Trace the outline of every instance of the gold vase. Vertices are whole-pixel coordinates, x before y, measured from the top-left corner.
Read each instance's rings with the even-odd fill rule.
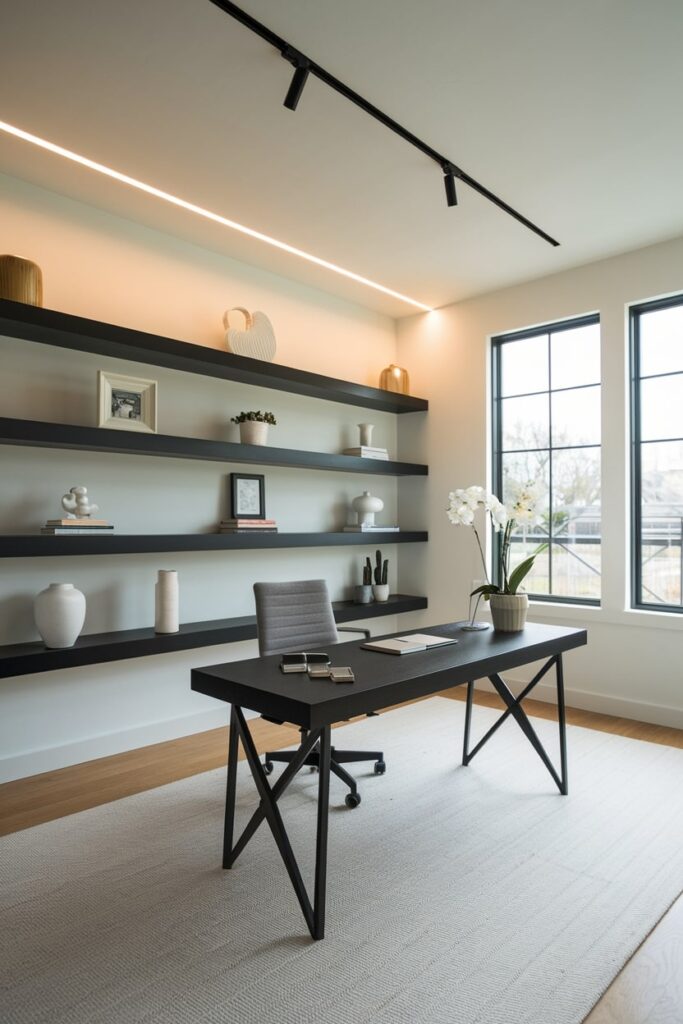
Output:
[[[13,255],[0,255],[0,298],[38,306],[43,306],[43,296],[42,273],[40,268],[35,262]]]
[[[409,394],[409,378],[407,370],[393,364],[381,371],[379,388],[392,392],[403,394]]]

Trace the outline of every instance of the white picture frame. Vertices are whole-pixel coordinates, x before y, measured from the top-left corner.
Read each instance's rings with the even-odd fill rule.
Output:
[[[99,370],[98,375],[98,409],[99,413],[98,426],[106,428],[141,432],[157,432],[157,381],[136,378]]]

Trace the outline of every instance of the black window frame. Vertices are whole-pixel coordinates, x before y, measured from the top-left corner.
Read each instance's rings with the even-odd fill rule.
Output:
[[[676,439],[660,439],[650,442],[642,440],[640,382],[641,384],[640,319],[642,314],[678,306],[683,307],[683,294],[632,304],[629,309],[630,415],[630,500],[631,608],[635,610],[652,611],[677,614],[683,614],[683,603],[676,605],[641,601],[642,593],[642,448],[643,444]],[[652,376],[670,376],[682,371],[673,371],[668,373],[645,377],[650,380]]]
[[[493,336],[491,340],[491,407],[492,449],[492,490],[502,501],[503,481],[502,421],[500,407],[503,397],[501,393],[501,352],[504,344],[549,334],[555,334],[585,326],[600,325],[600,313],[596,312],[516,331]],[[572,597],[561,595],[528,593],[530,600],[551,604],[601,607],[601,599]],[[493,563],[493,581],[498,583],[498,561],[501,539],[501,534],[493,532],[492,537]],[[552,412],[549,416],[549,453],[553,452],[552,439]],[[549,500],[552,512],[552,457],[549,466],[550,495]],[[552,588],[552,551],[549,560],[549,587]],[[548,392],[551,392],[551,364],[549,364]],[[599,447],[602,454],[602,429],[600,442]],[[602,390],[602,373],[598,384]],[[549,545],[552,544],[552,531],[549,536]],[[546,390],[530,394],[546,394]],[[591,387],[596,386],[591,384],[578,387]],[[602,592],[602,570],[600,575]],[[574,390],[574,388],[553,390]],[[552,530],[552,515],[550,521]]]

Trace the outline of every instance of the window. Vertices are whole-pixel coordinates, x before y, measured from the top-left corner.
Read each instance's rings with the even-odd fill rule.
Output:
[[[507,503],[518,487],[532,480],[542,486],[541,523],[525,532],[518,530],[513,537],[511,565],[515,565],[545,543],[525,584],[529,596],[543,600],[596,604],[600,601],[601,549],[600,468],[601,419],[600,404],[600,318],[596,315],[493,338],[493,491]]]
[[[631,381],[632,467],[633,603],[635,607],[683,612],[683,295],[675,298],[641,304],[631,308]]]

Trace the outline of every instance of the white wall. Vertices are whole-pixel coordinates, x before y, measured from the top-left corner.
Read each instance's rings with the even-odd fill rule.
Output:
[[[485,482],[488,478],[487,423],[489,338],[496,334],[598,311],[601,315],[603,391],[603,591],[601,608],[532,604],[530,615],[533,620],[588,626],[589,646],[565,658],[569,702],[577,706],[683,728],[683,618],[674,614],[628,611],[628,494],[627,387],[628,375],[626,313],[628,304],[683,290],[683,239],[677,239],[457,304],[429,314],[398,322],[399,363],[408,367],[415,392],[430,399],[430,410],[419,431],[398,425],[402,457],[430,462],[430,473],[426,492],[409,479],[399,485],[399,508],[403,522],[427,515],[430,543],[426,548],[407,550],[401,560],[399,586],[413,592],[429,592],[430,606],[422,621],[446,621],[467,615],[467,595],[473,579],[482,577],[472,531],[450,526],[444,513],[448,492],[456,487]],[[553,683],[537,695],[552,699]]]
[[[219,348],[223,341],[222,311],[233,304],[263,310],[271,317],[278,337],[278,362],[376,386],[380,369],[395,359],[395,326],[391,319],[10,178],[0,178],[0,249],[36,259],[44,271],[45,306]],[[250,656],[254,642],[0,681],[0,782],[212,727],[225,722],[225,707],[189,691],[190,667]],[[96,424],[96,370],[121,370],[159,381],[159,432],[220,439],[238,439],[229,417],[243,408],[273,409],[279,421],[271,439],[278,446],[335,452],[358,441],[357,423],[368,419],[376,424],[375,439],[396,454],[396,417],[358,409],[0,337],[0,415],[82,424]],[[258,579],[327,577],[334,599],[349,596],[367,549],[324,549],[7,560],[0,565],[0,644],[38,639],[32,619],[32,597],[51,581],[71,581],[88,596],[85,633],[152,625],[155,570],[172,566],[180,571],[182,621],[195,621],[253,612],[252,583]],[[74,484],[86,484],[102,512],[123,533],[210,531],[227,511],[227,476],[235,467],[211,463],[8,447],[1,447],[0,532],[32,532],[60,511],[59,497]],[[285,530],[331,530],[344,525],[349,500],[367,487],[386,500],[386,522],[396,515],[396,481],[352,474],[266,468],[267,508]],[[397,547],[389,548],[392,584],[396,582]],[[394,618],[373,623],[374,631],[393,629]]]

